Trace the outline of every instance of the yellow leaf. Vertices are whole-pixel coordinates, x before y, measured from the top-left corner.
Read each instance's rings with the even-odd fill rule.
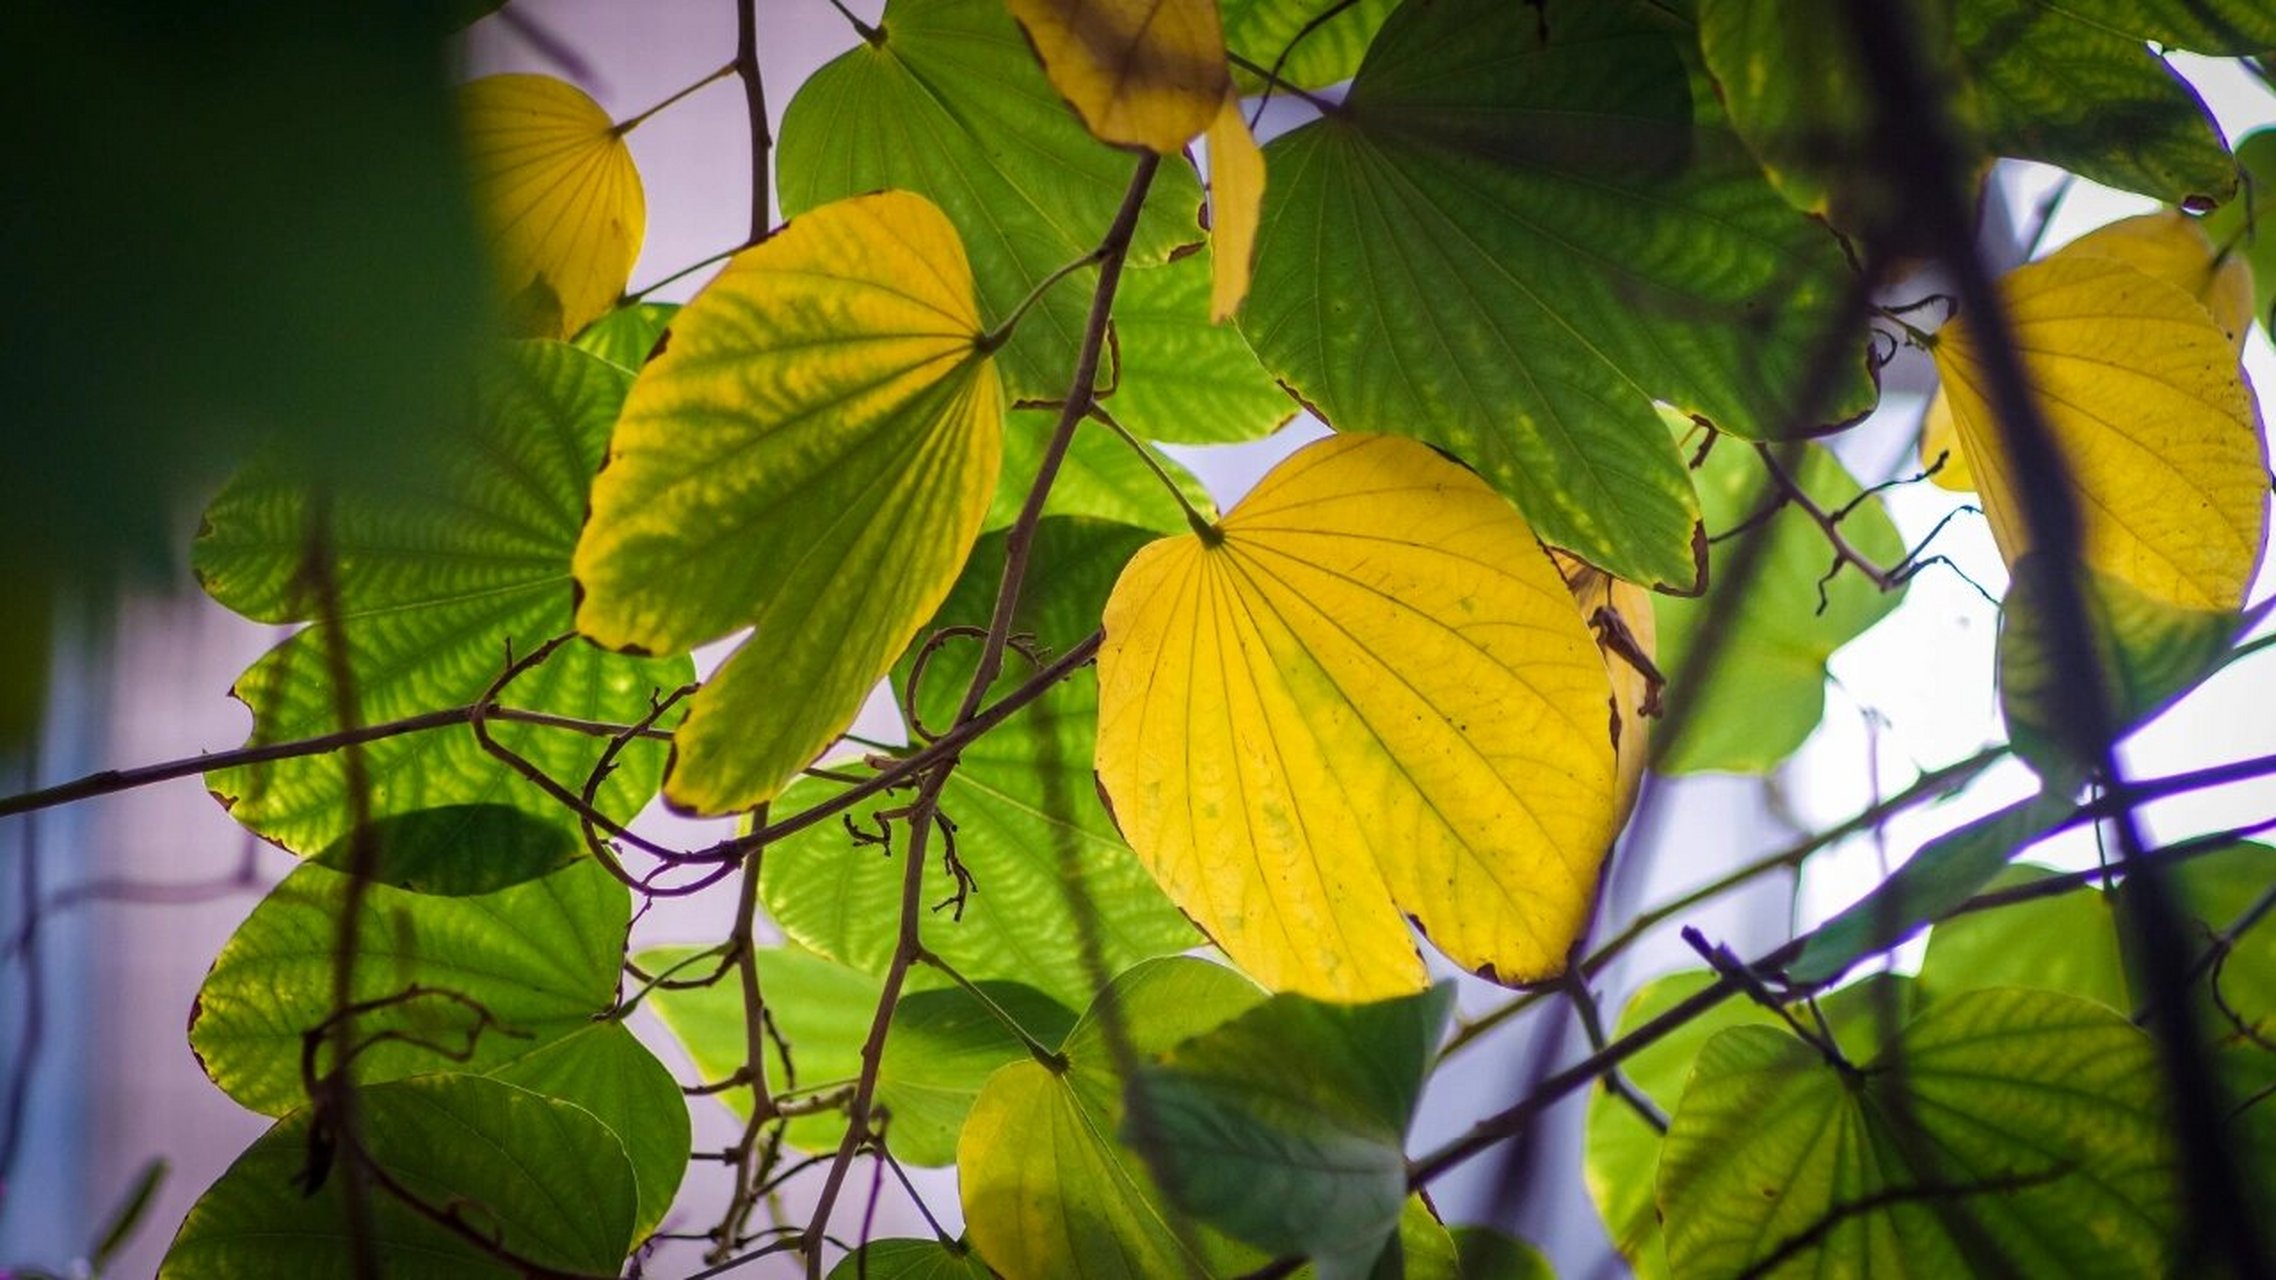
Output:
[[[676,653],[755,624],[756,631],[692,700],[664,788],[674,805],[703,813],[734,812],[767,799],[839,735],[954,582],[989,506],[1002,454],[1004,399],[996,371],[984,352],[970,269],[953,225],[923,197],[887,191],[821,206],[740,255],[672,322],[665,348],[636,381],[592,494],[592,511],[571,566],[582,593],[577,626],[607,647]]]
[[[1977,483],[1958,434],[1947,393],[1941,386],[1932,399],[1923,422],[1919,447],[1920,461],[1933,483],[1942,488],[1955,492],[1974,492]]]
[[[1616,753],[1619,785],[1617,811],[1624,818],[1633,805],[1649,751],[1649,721],[1660,714],[1661,674],[1656,668],[1656,623],[1651,592],[1611,575],[1561,551],[1551,549],[1551,558],[1563,577],[1585,623],[1595,633],[1611,685],[1617,732]]]
[[[645,231],[645,199],[629,150],[607,113],[576,87],[545,75],[491,75],[460,87],[459,102],[475,196],[487,226],[492,256],[516,331],[528,337],[567,338],[615,306],[627,283]]]
[[[2198,299],[2240,353],[2254,312],[2254,280],[2249,262],[2240,254],[2221,255],[2198,219],[2171,208],[2109,223],[2060,248],[2049,259],[2100,258],[2122,262],[2176,286]],[[1940,452],[1950,454],[1932,478],[1940,487],[1965,493],[1977,487],[1954,425],[1945,395],[1937,394],[1924,421],[1920,452],[1924,467],[1933,464]]]
[[[2081,509],[2083,561],[2158,601],[2201,609],[2238,608],[2262,550],[2269,476],[2254,406],[2231,343],[2202,304],[2179,288],[2113,258],[2063,254],[2017,269],[2002,283],[2015,337]],[[2012,476],[1973,336],[1964,318],[1939,333],[1935,350],[1956,431],[1983,492],[1983,504],[2004,557],[2011,566],[2030,548],[2016,486],[2043,478]]]
[[[2055,258],[2095,257],[2123,262],[2183,290],[2201,303],[2240,351],[2253,316],[2254,283],[2250,265],[2242,254],[2221,255],[2197,218],[2170,208],[2113,222],[2080,237],[2048,256]]]
[[[1127,838],[1167,891],[1246,971],[1269,986],[1337,1000],[1365,1000],[1421,989],[1426,974],[1404,922],[1408,916],[1457,964],[1511,983],[1557,972],[1585,914],[1602,859],[1616,831],[1616,779],[1606,667],[1556,570],[1520,515],[1475,475],[1413,440],[1340,434],[1305,447],[1271,472],[1208,540],[1196,535],[1154,542],[1126,568],[1106,608],[1100,667],[1099,775]]]
[[[1210,169],[1210,205],[1213,252],[1211,322],[1219,324],[1233,317],[1248,292],[1266,179],[1265,159],[1242,115],[1238,96],[1228,89],[1222,108],[1208,128],[1206,139]]]
[[[1173,155],[1210,124],[1232,87],[1216,0],[1010,0],[1010,9],[1026,31],[1054,88],[1073,106],[1093,135],[1104,141]]]

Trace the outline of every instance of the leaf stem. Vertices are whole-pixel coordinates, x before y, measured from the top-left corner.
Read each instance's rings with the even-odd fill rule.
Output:
[[[1063,1075],[1070,1064],[1065,1055],[1046,1046],[985,990],[929,948],[919,948],[916,961],[941,972],[978,1003],[1022,1044],[1033,1059],[1055,1075]]]
[[[1103,248],[1095,249],[1047,274],[1018,302],[1001,322],[981,336],[975,343],[975,350],[981,354],[988,354],[1000,349],[1010,339],[1018,324],[1051,288],[1067,278],[1102,261],[1105,252]]]
[[[628,134],[652,117],[708,86],[736,73],[738,64],[731,62],[725,64],[645,110],[616,124],[611,132],[620,137]]]
[[[1265,67],[1239,54],[1228,50],[1227,57],[1230,64],[1256,76],[1270,87],[1299,98],[1325,115],[1337,114],[1341,109],[1341,104],[1309,91],[1280,77],[1276,70]]]
[[[625,293],[619,300],[618,307],[639,303],[649,295],[701,270],[730,258],[756,242],[746,241],[731,248],[718,252],[670,274],[642,288]]]
[[[842,0],[829,0],[830,4],[852,27],[863,41],[873,46],[883,44],[884,34],[882,30],[865,22],[852,12]]]
[[[1142,460],[1149,470],[1177,502],[1190,528],[1205,544],[1215,545],[1223,540],[1223,534],[1216,523],[1200,512],[1189,500],[1177,482],[1151,448],[1116,420],[1103,404],[1093,404],[1088,412],[1090,417],[1108,428]]]

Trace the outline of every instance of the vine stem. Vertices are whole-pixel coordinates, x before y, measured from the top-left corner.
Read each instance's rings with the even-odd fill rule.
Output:
[[[750,235],[747,244],[763,242],[771,233],[770,164],[772,141],[757,45],[757,11],[759,0],[741,0],[737,7],[737,52],[732,66],[744,85],[748,124],[751,176]]]
[[[335,752],[388,738],[470,723],[481,703],[470,704],[291,741],[255,745],[121,770],[105,770],[47,788],[0,799],[0,819],[218,770]],[[628,726],[505,707],[490,707],[485,713],[490,720],[539,725],[592,736],[611,737],[624,733]],[[651,729],[640,736],[669,741],[670,730]]]
[[[819,1193],[804,1236],[807,1277],[822,1280],[821,1246],[854,1158],[868,1137],[880,1063],[891,1018],[910,969],[924,952],[920,930],[923,913],[923,880],[929,836],[937,818],[941,794],[956,765],[955,748],[942,749],[984,718],[981,705],[1000,672],[1044,504],[1077,428],[1093,402],[1095,380],[1123,264],[1160,157],[1150,153],[1138,159],[1122,204],[1101,243],[1100,270],[1069,391],[1035,479],[1005,543],[1005,567],[990,624],[978,660],[951,727],[927,752],[936,756],[922,771],[918,793],[908,812],[910,838],[905,855],[897,942],[861,1052],[861,1069],[847,1107],[848,1128]],[[1099,637],[1095,635],[1068,655],[1095,654]]]
[[[1595,978],[1637,941],[1668,920],[1779,869],[1797,868],[1813,854],[1838,841],[1881,824],[1916,805],[1949,795],[2011,752],[2005,746],[1986,749],[1962,761],[1925,773],[1906,789],[1831,828],[1748,863],[1719,878],[1637,915],[1626,927],[1578,962],[1583,978]],[[1440,1060],[1445,1060],[1533,1006],[1557,987],[1549,986],[1530,991],[1461,1026],[1441,1051]]]
[[[1707,987],[1564,1070],[1547,1077],[1514,1105],[1478,1121],[1466,1133],[1411,1162],[1409,1188],[1418,1189],[1517,1133],[1553,1103],[1579,1089],[1728,998],[1741,994],[1748,975],[1775,972],[1798,957],[1816,934],[1814,930],[1777,946],[1750,964],[1735,965],[1719,972]],[[1940,916],[1939,921],[2093,887],[2103,874],[2098,870],[2054,877],[2027,885],[1979,894]],[[2254,831],[2247,827],[2191,839],[2145,855],[2140,863],[2118,869],[2129,878],[2166,870],[2169,866],[2224,848]]]
[[[2271,1274],[2260,1221],[2240,1189],[2249,1184],[2224,1119],[2224,1090],[2200,1045],[2196,1011],[2187,997],[2187,943],[2180,910],[2148,850],[2116,749],[2118,723],[2104,680],[2081,557],[2083,524],[2068,462],[2051,431],[2023,357],[2005,300],[1977,249],[1969,191],[1972,162],[1920,52],[1913,25],[1891,7],[1863,4],[1844,7],[1849,42],[1877,106],[1870,139],[1897,202],[1888,215],[1881,250],[1923,250],[1950,273],[1959,306],[1976,337],[1998,433],[2016,473],[2034,479],[2016,492],[2029,542],[2055,564],[2043,600],[2054,673],[2068,695],[2055,706],[2054,737],[2098,776],[2115,807],[2110,816],[2122,865],[2142,870],[2126,879],[2126,927],[2140,945],[2148,1001],[2163,1013],[2152,1024],[2171,1100],[2189,1237],[2199,1242],[2188,1263],[2206,1267],[2217,1250],[2239,1280]]]

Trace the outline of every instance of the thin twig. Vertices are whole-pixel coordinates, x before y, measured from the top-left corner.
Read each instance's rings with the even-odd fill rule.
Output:
[[[1089,408],[1124,260],[1160,158],[1150,153],[1138,159],[1122,204],[1104,238],[1098,279],[1066,401],[1017,520],[1005,537],[1005,566],[988,632],[951,728],[927,750],[940,754],[917,775],[918,793],[909,810],[910,839],[905,855],[897,942],[860,1055],[861,1071],[847,1109],[848,1129],[819,1191],[806,1235],[808,1280],[822,1280],[821,1245],[855,1153],[868,1137],[877,1078],[890,1021],[910,969],[923,949],[920,932],[926,847],[943,790],[955,766],[955,755],[944,747],[987,717],[981,705],[1001,669],[1043,506],[1078,425]],[[1067,656],[1096,653],[1097,634]],[[1049,667],[1028,684],[1044,679]]]
[[[759,0],[741,0],[737,7],[737,49],[733,67],[744,85],[751,171],[751,201],[748,245],[764,241],[771,232],[770,164],[772,140],[758,51],[756,23]]]

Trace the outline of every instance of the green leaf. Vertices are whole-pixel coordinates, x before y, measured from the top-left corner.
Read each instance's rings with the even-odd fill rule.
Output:
[[[535,1264],[581,1275],[615,1275],[632,1243],[637,1188],[634,1170],[616,1136],[582,1108],[494,1080],[455,1073],[401,1080],[358,1091],[365,1148],[382,1170],[435,1210],[455,1212],[476,1231],[495,1234],[500,1247]],[[296,1183],[311,1159],[310,1114],[304,1110],[285,1117],[245,1151],[191,1209],[160,1268],[165,1280],[232,1279],[245,1276],[348,1277],[357,1273],[343,1190],[349,1178],[335,1167],[312,1195]],[[513,1275],[471,1243],[380,1190],[371,1191],[371,1248],[386,1275],[438,1279]]]
[[[690,1117],[686,1098],[672,1074],[619,1020],[593,1023],[489,1070],[487,1076],[581,1107],[619,1138],[635,1172],[638,1190],[633,1236],[638,1239],[654,1231],[672,1206],[690,1158]]]
[[[875,1106],[890,1116],[886,1143],[895,1156],[911,1165],[940,1166],[955,1162],[957,1133],[982,1085],[997,1068],[1028,1056],[1026,1047],[986,1006],[933,970],[913,968],[891,1021],[879,1069]],[[882,993],[882,980],[791,947],[760,949],[761,989],[777,1029],[790,1046],[796,1086],[801,1093],[824,1092],[853,1082],[860,1070],[860,1052]],[[745,1014],[739,986],[731,973],[707,988],[656,990],[649,999],[707,1079],[725,1079],[747,1061]],[[1072,1012],[1035,989],[1011,982],[983,982],[980,988],[1033,1036],[1048,1044],[1063,1036],[1075,1020]],[[842,1112],[830,1111],[792,1120],[787,1135],[792,1146],[811,1151],[833,1149],[846,1131]],[[640,964],[649,972],[662,972],[696,954],[690,949],[665,948],[642,955]],[[777,1048],[769,1047],[769,1084],[779,1091],[793,1083]],[[738,1088],[719,1095],[738,1115],[749,1116],[749,1090]],[[707,962],[698,962],[691,974],[708,973]]]
[[[1829,1068],[1816,1049],[1783,1030],[1746,1026],[1722,1031],[1701,1050],[1667,1137],[1657,1183],[1669,1258],[1677,1274],[1709,1280],[1746,1274],[2160,1276],[2178,1209],[2155,1045],[2123,1016],[2091,1002],[2048,992],[2002,989],[1966,993],[1933,1003],[1857,1075]]]
[[[592,492],[592,516],[576,546],[577,627],[604,647],[658,653],[680,652],[750,626],[756,629],[690,702],[664,783],[668,801],[699,814],[734,813],[770,799],[850,726],[868,694],[951,585],[980,526],[1000,466],[1003,394],[973,302],[971,274],[954,229],[931,203],[903,192],[882,192],[819,208],[736,258],[673,322],[671,343],[640,375]]]
[[[325,531],[357,721],[370,724],[474,703],[502,673],[507,660],[571,629],[570,562],[592,483],[631,375],[561,343],[516,343],[478,381],[469,418],[415,474],[379,475],[336,492]],[[311,737],[341,729],[326,658],[330,630],[302,569],[317,529],[317,499],[305,477],[272,465],[243,471],[210,505],[192,559],[205,590],[233,610],[264,623],[311,621],[242,674],[232,691],[253,711],[255,743]],[[372,818],[459,804],[505,804],[556,822],[571,821],[558,802],[485,753],[468,729],[453,726],[362,745]],[[347,832],[353,819],[343,751],[210,772],[206,780],[240,823],[295,852],[313,854]],[[646,714],[652,694],[693,679],[687,660],[636,660],[572,643],[505,689],[502,705],[622,724]],[[606,738],[533,725],[494,722],[494,736],[556,779],[581,786],[606,746]],[[654,795],[665,755],[658,743],[628,745],[595,796],[600,811],[626,821]]]
[[[1159,1066],[1144,1068],[1130,1083],[1134,1095],[1121,1137],[1144,1155],[1159,1184],[1184,1211],[1272,1254],[1305,1254],[1324,1280],[1364,1278],[1396,1232],[1408,1194],[1404,1138],[1452,1006],[1453,986],[1442,983],[1424,993],[1361,1005],[1334,1005],[1286,993],[1173,1050]]]
[[[829,1273],[829,1280],[992,1280],[993,1273],[964,1243],[934,1240],[904,1239],[875,1240],[841,1258]]]
[[[1197,934],[1135,860],[1098,797],[1092,773],[1097,677],[1086,668],[968,747],[943,793],[942,811],[957,824],[956,853],[975,885],[961,912],[930,912],[919,925],[924,944],[970,978],[1018,980],[1075,1007],[1086,1004],[1105,980],[1141,960],[1182,951],[1196,943]],[[851,840],[841,826],[817,825],[769,848],[761,873],[761,901],[786,935],[809,949],[872,974],[883,975],[895,945],[904,863]],[[1106,593],[1145,533],[1095,521],[1048,518],[1040,524],[1015,628],[1056,655],[1096,631]],[[955,589],[926,629],[986,625],[1002,575],[1003,537],[983,538]],[[921,719],[936,731],[947,725],[976,661],[976,641],[951,640],[930,659],[918,700]],[[783,802],[803,809],[842,790],[839,783],[813,779],[793,785]],[[936,856],[923,891],[927,905],[952,899],[959,886]],[[1018,682],[1032,669],[1014,655],[1003,681]],[[911,663],[905,656],[895,682],[905,691]]]
[[[1118,385],[1102,403],[1126,429],[1145,440],[1198,444],[1232,443],[1266,437],[1295,417],[1297,405],[1267,372],[1237,326],[1210,323],[1212,250],[1207,245],[1161,266],[1125,272],[1118,289],[1113,323],[1121,369]]]
[[[1183,532],[1190,527],[1177,498],[1132,446],[1103,424],[1087,421],[1076,430],[1045,503],[1045,515],[1090,517],[1163,533]],[[1014,525],[1036,477],[1058,417],[1057,410],[1013,410],[1006,420],[1003,470],[983,528],[991,531]],[[1217,513],[1207,489],[1181,465],[1150,445],[1141,446],[1168,473],[1188,502],[1207,518]]]
[[[350,1069],[354,1079],[367,1084],[445,1069],[481,1072],[526,1055],[586,1027],[614,1004],[629,892],[596,863],[585,859],[547,876],[488,894],[454,897],[409,893],[375,882],[364,889],[353,997],[360,1002],[398,996],[416,987],[425,993],[356,1017],[358,1038],[396,1033],[359,1053]],[[214,1082],[241,1105],[277,1116],[305,1102],[300,1070],[304,1034],[331,1015],[334,960],[350,880],[312,863],[290,873],[252,911],[221,951],[199,991],[188,1032],[191,1047]],[[487,1011],[493,1025],[483,1025],[477,1009],[444,993],[453,993]],[[317,1059],[320,1072],[332,1062],[329,1050]]]
[[[2084,777],[2095,762],[2072,759],[2060,740],[2056,724],[2066,705],[2080,695],[2060,681],[2044,614],[2050,574],[2077,569],[2094,633],[2097,668],[2104,678],[2105,701],[2121,734],[2153,717],[2220,668],[2233,642],[2269,610],[2266,604],[2240,615],[2226,610],[2192,608],[2151,597],[2120,578],[2088,567],[2051,562],[2045,553],[2028,552],[2015,562],[2012,585],[2005,601],[1998,653],[2001,702],[2016,751],[2058,789]]]
[[[1702,57],[1729,112],[1732,126],[1762,163],[1769,178],[1798,208],[1830,216],[1837,226],[1865,226],[1887,216],[1887,179],[1873,170],[1870,135],[1878,111],[1868,70],[1859,60],[1849,18],[1833,0],[1702,0],[1697,9]],[[1948,82],[1955,80],[1947,4],[1930,0],[1900,0],[1900,7],[1920,53],[1935,59],[1930,71]]]
[[[1893,874],[1814,931],[1786,974],[1796,983],[1817,984],[1833,980],[1863,958],[1895,946],[1981,889],[2018,853],[2071,813],[2073,805],[2062,795],[2043,792],[1971,822],[1927,844]]]
[[[1635,583],[1690,592],[1699,586],[1697,504],[1681,459],[1653,407],[1658,400],[1750,439],[1792,430],[1786,399],[1840,317],[1850,269],[1835,236],[1786,205],[1727,127],[1695,110],[1680,32],[1640,2],[1549,4],[1545,12],[1485,0],[1405,6],[1386,23],[1341,110],[1275,141],[1254,288],[1241,323],[1265,364],[1338,429],[1412,435],[1452,449],[1516,502],[1545,539]],[[1856,356],[1817,421],[1847,421],[1871,407],[1876,393],[1858,333]]]
[[[2088,23],[2144,41],[2205,54],[2252,55],[2276,49],[2276,11],[2255,0],[2062,0],[2058,10],[2076,22]],[[2036,0],[2047,8],[2058,9],[2050,0]]]
[[[1850,566],[1834,571],[1834,553],[1824,531],[1801,509],[1789,503],[1769,518],[1766,531],[1725,538],[1709,547],[1709,590],[1700,600],[1660,597],[1654,601],[1659,668],[1672,679],[1682,670],[1700,624],[1716,607],[1727,566],[1745,537],[1769,539],[1743,607],[1732,610],[1716,665],[1697,689],[1669,688],[1670,701],[1691,700],[1682,737],[1666,743],[1654,767],[1669,774],[1714,770],[1767,773],[1801,746],[1822,719],[1827,665],[1834,653],[1886,616],[1903,599],[1903,591],[1885,592]],[[1709,536],[1728,534],[1748,524],[1778,492],[1763,460],[1742,440],[1720,439],[1694,474]],[[1842,519],[1840,533],[1849,544],[1884,570],[1902,562],[1906,546],[1878,498],[1868,498]],[[1808,445],[1792,477],[1823,511],[1840,511],[1859,499],[1861,490],[1831,452]]]
[[[1458,1270],[1452,1280],[1555,1280],[1555,1273],[1547,1258],[1534,1246],[1488,1227],[1478,1226],[1460,1226],[1451,1230],[1457,1253]],[[1429,1280],[1427,1273],[1415,1280]]]
[[[461,896],[490,893],[552,873],[577,860],[586,852],[577,833],[564,825],[500,804],[438,806],[378,819],[358,833],[342,834],[310,861],[347,875],[360,845],[364,846],[368,878],[411,892]]]
[[[1933,926],[1919,972],[1919,983],[1926,997],[1933,1000],[1964,991],[2011,986],[2055,991],[2091,1000],[2130,1015],[2132,1008],[2111,902],[2099,891],[2084,887],[2071,892],[1953,917]],[[1987,890],[2023,887],[2050,879],[2056,872],[2038,865],[2016,864],[1985,884]]]
[[[2237,171],[2215,124],[2193,87],[2143,44],[2143,36],[2119,31],[2074,7],[2036,0],[1974,0],[1954,6],[1954,41],[1972,76],[1985,142],[1994,153],[2048,162],[2103,184],[2147,194],[2179,206],[2226,201],[2237,188]]]
[[[2249,178],[2239,198],[2224,204],[2204,220],[2203,227],[2217,249],[2238,254],[2249,264],[2253,276],[2255,317],[2265,330],[2276,323],[2276,128],[2263,128],[2247,135],[2236,144],[2235,157]]]
[[[663,339],[667,328],[681,308],[678,304],[643,302],[621,307],[608,313],[587,327],[572,340],[573,345],[603,360],[638,374]]]
[[[960,232],[973,266],[983,313],[999,323],[1046,277],[1095,250],[1121,202],[1135,163],[1131,155],[1095,141],[1048,83],[1001,0],[890,0],[879,24],[880,40],[858,46],[813,74],[794,95],[783,118],[778,151],[780,202],[793,219],[829,201],[883,188],[915,192],[938,204]],[[1000,354],[1006,387],[1015,401],[1058,401],[1068,393],[1095,272],[1088,268],[1057,284],[1023,320]],[[1160,168],[1130,251],[1134,266],[1162,262],[1173,248],[1198,242],[1199,186],[1189,167],[1174,161]]]
[[[1276,73],[1281,82],[1308,89],[1324,88],[1352,78],[1386,17],[1398,7],[1398,0],[1222,0],[1221,11],[1228,50]],[[1266,91],[1263,79],[1236,66],[1233,74],[1242,94],[1256,94]]]
[[[1628,1258],[1641,1280],[1664,1280],[1670,1274],[1654,1188],[1663,1138],[1624,1101],[1600,1087],[1589,1094],[1583,1169],[1588,1188],[1615,1246]],[[1738,1026],[1783,1027],[1773,1011],[1739,996],[1716,1004],[1632,1055],[1620,1066],[1624,1079],[1665,1114],[1674,1110],[1702,1046],[1723,1030]],[[1861,1058],[1878,1044],[1883,1021],[1900,1022],[1909,1015],[1915,995],[1907,979],[1878,975],[1821,1000],[1821,1009],[1841,1045]],[[1685,971],[1657,979],[1636,990],[1621,1015],[1614,1036],[1621,1039],[1714,983],[1712,972]]]
[[[2168,881],[2186,912],[2198,925],[2192,932],[2200,942],[2223,936],[2244,921],[2254,924],[2233,937],[2216,976],[2222,999],[2236,1018],[2214,1013],[2204,1021],[2220,1039],[2223,1048],[2257,1061],[2263,1079],[2276,1075],[2276,1057],[2254,1038],[2276,1038],[2276,931],[2262,917],[2262,902],[2276,882],[2276,850],[2259,843],[2241,842],[2229,848],[2190,859],[2168,872]]]
[[[1060,1045],[1070,1067],[1060,1075],[1033,1061],[1014,1062],[989,1078],[965,1126],[958,1150],[959,1189],[970,1237],[990,1265],[1009,1280],[1053,1278],[1236,1273],[1264,1264],[1267,1258],[1171,1211],[1138,1155],[1112,1138],[1124,1128],[1124,1062],[1135,1066],[1260,1004],[1264,994],[1231,969],[1187,957],[1149,961],[1118,977]]]

